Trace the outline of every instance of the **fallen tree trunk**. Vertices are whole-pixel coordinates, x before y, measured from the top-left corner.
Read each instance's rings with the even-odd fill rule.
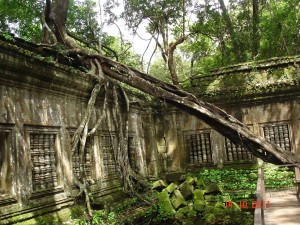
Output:
[[[183,110],[188,112],[202,120],[214,129],[235,143],[240,145],[246,148],[256,156],[267,162],[278,164],[300,163],[300,157],[292,152],[286,151],[251,132],[246,126],[236,119],[219,108],[211,104],[198,100],[196,97],[189,93],[184,91],[173,85],[165,83],[153,77],[102,56],[94,55],[99,61],[106,75],[119,81],[125,83],[159,99],[163,100]]]

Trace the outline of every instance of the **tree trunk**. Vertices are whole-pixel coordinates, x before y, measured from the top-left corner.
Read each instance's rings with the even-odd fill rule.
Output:
[[[241,44],[236,35],[236,33],[233,26],[227,9],[223,0],[219,0],[219,2],[222,12],[223,17],[225,21],[229,34],[235,55],[236,60],[240,62],[241,61],[244,59],[244,52],[243,52]]]
[[[174,62],[174,52],[179,44],[183,43],[185,39],[185,37],[183,36],[181,37],[180,37],[173,43],[172,41],[169,45],[167,50],[167,54],[168,56],[167,61],[168,69],[169,69],[172,80],[172,83],[176,86],[180,85],[179,84],[179,81],[178,76],[176,70],[176,66]]]
[[[252,0],[253,17],[252,18],[252,57],[254,58],[258,55],[258,51],[260,42],[260,36],[258,27],[259,25],[259,0]]]
[[[244,125],[242,123],[214,105],[198,100],[197,98],[173,85],[168,84],[134,69],[131,69],[126,66],[101,56],[93,56],[98,58],[106,75],[145,92],[153,96],[163,100],[199,118],[209,125],[214,129],[235,143],[240,145],[248,149],[256,156],[267,162],[276,164],[295,163],[300,162],[300,157],[291,152],[283,150],[279,147],[254,134]]]

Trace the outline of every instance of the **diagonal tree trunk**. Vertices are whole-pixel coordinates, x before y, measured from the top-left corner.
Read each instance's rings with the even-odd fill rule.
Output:
[[[214,105],[199,100],[191,94],[184,91],[173,85],[168,84],[141,72],[101,56],[92,56],[98,58],[106,75],[118,80],[158,98],[166,101],[171,104],[176,106],[181,109],[194,115],[209,125],[214,129],[235,143],[244,146],[256,156],[267,162],[278,164],[293,163],[300,162],[300,157],[291,152],[283,150],[279,147],[254,134],[242,123]]]

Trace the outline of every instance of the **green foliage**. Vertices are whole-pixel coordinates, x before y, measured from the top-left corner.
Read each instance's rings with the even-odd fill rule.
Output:
[[[14,33],[23,38],[30,41],[36,42],[41,39],[41,32],[42,22],[41,18],[43,14],[44,2],[43,0],[34,1],[12,0],[2,0],[0,3],[0,32]]]
[[[193,69],[195,74],[207,73],[210,69],[247,61],[287,55],[295,55],[300,54],[299,46],[300,42],[299,28],[298,27],[300,16],[300,3],[296,0],[284,0],[258,1],[258,13],[259,21],[257,21],[258,32],[254,34],[253,26],[254,21],[252,3],[255,1],[236,1],[230,0],[226,6],[227,10],[239,49],[242,53],[242,57],[235,57],[235,51],[229,31],[227,21],[220,8],[218,0],[206,0],[202,3],[198,4],[197,11],[197,21],[191,27],[192,31],[201,35],[192,36],[182,49],[187,54],[189,54],[191,59],[195,59]],[[253,55],[253,46],[255,43],[254,35],[258,38],[259,43],[257,55]]]
[[[294,187],[295,185],[295,177],[294,172],[287,168],[288,167],[282,167],[280,168],[276,167],[266,168],[264,170],[265,181],[265,185],[266,189],[276,189],[281,188]]]
[[[10,41],[14,41],[13,35],[5,32],[1,33],[0,34],[1,35],[7,40]]]
[[[117,204],[114,208],[114,212],[119,213],[123,212],[129,208],[135,205],[139,202],[139,199],[137,197],[133,197],[133,198],[126,199],[122,204]],[[146,198],[148,198],[147,196]]]
[[[70,31],[75,33],[76,35],[89,42],[93,43],[97,45],[101,34],[100,30],[100,26],[97,20],[96,4],[95,1],[89,0],[82,1],[70,0],[69,3],[69,9],[67,21],[67,27]]]
[[[230,168],[228,169],[209,169],[201,170],[196,176],[202,179],[207,183],[211,182],[218,183],[226,190],[248,189],[254,189],[256,188],[257,176],[257,172],[256,170],[248,169],[234,169]]]
[[[267,58],[276,56],[293,55],[300,54],[299,46],[300,44],[299,26],[300,22],[300,4],[298,0],[281,0],[277,1],[273,0],[267,3],[267,7],[262,11],[261,16],[260,29],[262,30],[261,35],[261,58]]]
[[[170,78],[170,73],[167,66],[166,62],[161,58],[157,58],[151,65],[149,69],[149,74],[159,79],[168,83],[172,83],[172,81]],[[188,80],[188,79],[190,75],[190,63],[182,58],[180,55],[176,54],[175,53],[174,59],[175,57],[177,71],[178,77],[180,81]]]

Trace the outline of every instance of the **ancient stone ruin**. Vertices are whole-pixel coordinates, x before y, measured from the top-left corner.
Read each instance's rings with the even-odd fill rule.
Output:
[[[55,57],[43,56],[33,52],[34,46],[17,39],[12,43],[1,38],[0,43],[0,202],[0,224],[26,220],[45,213],[53,212],[72,206],[74,202],[73,197],[78,191],[73,181],[73,173],[79,173],[79,157],[77,152],[72,152],[71,139],[82,118],[93,85],[89,77],[75,68],[56,61]],[[299,71],[300,57],[289,57],[243,64],[216,70],[210,74],[193,80],[191,90],[195,95],[219,106],[244,123],[255,133],[280,146],[287,151],[291,151],[300,154],[300,106],[299,102],[300,92],[300,76]],[[251,153],[222,136],[197,118],[165,103],[149,101],[148,96],[129,90],[130,106],[128,148],[132,168],[141,175],[150,178],[174,175],[201,167],[220,167],[236,164],[253,164],[258,161]],[[108,107],[105,120],[94,135],[89,138],[86,146],[85,167],[93,198],[99,202],[112,201],[122,189],[117,173],[111,146],[116,145],[116,131],[112,119],[112,113]],[[103,99],[99,98],[97,104],[91,123],[96,123],[96,116],[102,112]]]

